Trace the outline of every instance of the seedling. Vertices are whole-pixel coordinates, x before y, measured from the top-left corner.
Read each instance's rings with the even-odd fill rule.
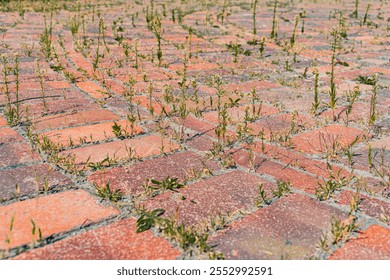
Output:
[[[373,126],[376,120],[376,114],[377,116],[376,107],[377,92],[378,84],[377,86],[378,77],[379,76],[375,75],[375,81],[373,87],[373,91],[370,102],[370,108],[369,121],[369,125],[372,126]]]
[[[331,224],[331,230],[330,230],[332,237],[332,241],[330,242],[334,245],[347,240],[352,232],[356,231],[357,227],[356,222],[356,217],[352,216],[350,216],[347,220],[343,221],[337,218],[333,218]]]
[[[371,4],[370,2],[367,6],[363,21],[363,25],[365,25],[367,21],[368,17],[369,10],[371,6]]]
[[[178,178],[170,178],[170,176],[169,176],[164,179],[160,181],[159,180],[151,179],[149,181],[144,187],[145,193],[149,196],[154,196],[159,193],[162,192],[169,190],[171,191],[175,191],[180,188],[184,187],[184,185],[178,182]]]
[[[260,183],[258,187],[258,197],[255,203],[256,205],[256,207],[260,207],[262,204],[269,205],[271,202],[270,198],[269,200],[268,198],[264,188],[264,184],[262,183]]]
[[[139,233],[148,230],[156,225],[160,220],[159,215],[160,217],[163,213],[164,215],[165,210],[161,209],[155,209],[153,210],[148,212],[148,211],[143,210],[140,216],[137,220],[137,228],[136,232]]]
[[[334,70],[336,64],[336,60],[337,52],[341,47],[342,38],[341,34],[340,29],[338,26],[337,28],[333,28],[330,34],[332,38],[332,43],[331,47],[332,51],[331,62],[331,76],[330,87],[329,96],[330,98],[329,103],[329,107],[332,109],[333,117],[334,122],[336,119],[335,114],[334,112],[336,108],[336,104],[338,100],[336,89]]]
[[[316,197],[321,201],[327,200],[331,198],[334,193],[335,192],[348,185],[348,182],[346,178],[341,176],[342,169],[338,169],[337,175],[334,174],[333,169],[330,163],[328,161],[327,165],[329,177],[329,179],[324,179],[322,184],[318,182],[318,186],[319,186],[316,190]]]
[[[258,0],[254,0],[253,3],[253,17],[252,15],[253,21],[253,35],[256,35],[257,34],[256,23],[256,12],[257,4]]]
[[[277,8],[278,0],[274,0],[273,18],[272,29],[270,36],[271,39],[277,39],[278,36],[277,31],[277,17],[276,19]]]
[[[157,50],[158,66],[161,67],[162,63],[162,53],[161,46],[162,34],[163,30],[161,24],[161,19],[159,15],[155,16],[151,24],[151,30],[152,32],[155,36],[157,40],[158,49]]]
[[[314,101],[312,104],[311,110],[312,114],[317,115],[317,111],[320,104],[319,97],[319,91],[318,86],[319,88],[319,74],[318,69],[314,69],[313,74],[315,75],[314,82]]]
[[[290,47],[293,48],[295,43],[295,39],[296,31],[299,21],[300,17],[297,15],[296,17],[295,15],[295,20],[294,27],[292,35],[290,39]]]
[[[99,186],[95,183],[94,182],[94,186],[96,190],[98,196],[106,200],[108,200],[112,202],[117,202],[122,199],[123,195],[122,191],[118,189],[116,190],[112,190],[112,188],[110,186],[110,181],[109,181],[104,185],[106,186]]]

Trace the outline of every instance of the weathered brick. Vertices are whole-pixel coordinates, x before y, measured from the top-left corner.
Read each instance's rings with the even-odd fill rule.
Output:
[[[185,152],[181,153],[177,153],[164,157],[150,160],[130,166],[115,168],[105,171],[98,171],[88,177],[88,180],[97,184],[102,185],[110,181],[110,186],[114,189],[119,189],[130,194],[135,193],[139,193],[143,190],[142,186],[150,179],[161,180],[169,176],[172,178],[179,178],[181,181],[186,179],[191,178],[193,171],[202,173],[208,169],[212,171],[216,170],[219,166],[215,163],[207,160],[191,152]]]
[[[97,199],[86,192],[81,190],[69,191],[44,196],[14,203],[0,207],[0,236],[6,237],[0,240],[0,249],[12,248],[18,246],[29,243],[39,238],[38,231],[41,230],[42,238],[45,238],[53,234],[65,232],[75,228],[84,226],[118,214],[117,210],[111,207],[103,207],[97,203]],[[32,233],[33,227],[32,220],[35,224],[35,238]],[[13,219],[13,228],[10,233],[10,226]],[[10,237],[10,242],[8,245],[5,239]]]
[[[337,250],[331,255],[330,259],[337,260],[337,259],[344,260],[390,260],[390,230],[382,227],[378,225],[371,225],[368,229],[364,231],[356,238],[349,240],[344,246]]]
[[[227,259],[304,259],[310,257],[314,252],[323,232],[327,230],[331,223],[332,217],[346,218],[347,215],[337,209],[323,204],[315,200],[299,194],[293,194],[279,200],[273,204],[261,209],[230,225],[228,229],[223,231],[211,239],[211,245],[216,246],[215,249],[221,251]]]
[[[100,162],[108,157],[113,160],[119,160],[130,159],[138,157],[142,158],[176,150],[179,146],[173,142],[155,135],[151,135],[147,136],[144,136],[137,138],[122,140],[78,148],[61,152],[60,156],[75,155],[75,164],[81,164],[89,162],[94,163]]]
[[[41,136],[45,136],[56,143],[60,144],[64,146],[70,146],[71,142],[74,145],[93,142],[115,138],[115,135],[113,131],[114,122],[108,122],[104,123],[96,124],[92,125],[73,127],[60,130],[56,130],[43,133]],[[120,126],[123,134],[134,135],[144,132],[138,125],[134,125],[134,130],[132,131],[130,123],[126,120],[120,120],[115,123]]]
[[[114,121],[120,119],[120,117],[110,111],[103,109],[96,109],[98,110],[93,110],[77,112],[72,112],[64,114],[55,115],[43,117],[38,119],[34,121],[34,126],[37,131],[41,130],[61,128],[67,126],[71,126],[79,124],[84,124],[105,121]]]
[[[66,238],[55,243],[33,250],[21,254],[14,258],[28,260],[36,259],[51,260],[72,260],[76,259],[81,260],[117,260],[121,259],[126,260],[153,260],[174,259],[181,254],[178,250],[173,248],[167,241],[160,237],[156,237],[149,231],[140,233],[136,233],[136,220],[131,218],[123,220]]]
[[[30,193],[44,190],[47,184],[48,189],[52,189],[54,187],[58,187],[70,185],[71,181],[59,172],[53,169],[50,165],[44,164],[40,164],[36,165],[28,166],[18,168],[0,171],[0,201],[3,199],[9,199],[11,198],[30,194]],[[17,185],[18,191],[16,188]]]
[[[347,146],[354,141],[356,137],[359,137],[358,143],[369,136],[368,134],[358,129],[341,125],[332,125],[324,127],[309,132],[303,133],[293,137],[292,140],[295,146],[295,149],[299,151],[313,154],[320,153],[328,151],[332,151],[334,146],[337,149]]]

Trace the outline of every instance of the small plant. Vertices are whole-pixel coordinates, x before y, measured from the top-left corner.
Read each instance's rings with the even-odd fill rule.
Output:
[[[218,16],[220,19],[221,17],[221,23],[224,24],[225,16],[226,12],[227,0],[224,0],[222,8],[222,10]]]
[[[241,45],[242,44],[234,43],[236,44],[231,43],[230,44],[226,44],[226,48],[233,53],[234,58],[233,62],[236,63],[238,62],[238,56],[239,54],[243,54],[247,56],[250,56],[251,52],[248,50],[244,50]]]
[[[178,182],[178,178],[170,178],[170,176],[169,176],[164,179],[160,181],[158,180],[152,179],[144,186],[145,192],[148,196],[153,196],[161,192],[162,191],[166,191],[168,190],[175,191],[180,188],[184,187],[184,185]]]
[[[263,58],[263,53],[265,49],[265,38],[264,36],[260,42],[259,50],[261,58],[262,56]]]
[[[330,88],[329,95],[330,99],[329,102],[329,106],[332,110],[333,116],[333,121],[337,120],[336,119],[334,112],[336,108],[336,104],[338,99],[336,91],[335,77],[334,73],[334,69],[336,64],[336,60],[337,52],[341,47],[342,38],[341,34],[340,29],[338,26],[337,28],[333,28],[330,34],[332,38],[331,51],[332,49],[331,64],[331,73]]]
[[[290,39],[290,47],[293,48],[295,43],[296,30],[299,22],[300,17],[297,15],[296,17],[295,15],[295,20],[294,27],[292,35]]]
[[[338,170],[337,174],[334,174],[333,169],[330,163],[328,161],[327,166],[329,177],[329,179],[325,179],[324,178],[323,183],[318,183],[319,187],[316,190],[315,196],[321,201],[327,200],[331,198],[334,193],[335,192],[341,189],[342,187],[347,186],[348,182],[346,178],[341,176],[341,173],[342,169]]]
[[[30,219],[32,226],[32,247],[34,246],[36,241],[40,242],[42,239],[42,233],[41,228],[36,226],[36,224],[33,219]]]
[[[165,210],[161,209],[155,209],[153,210],[148,212],[148,211],[143,210],[140,216],[137,220],[137,227],[136,232],[139,233],[148,230],[156,225],[160,220],[160,216],[165,213]]]
[[[352,150],[353,146],[359,141],[360,137],[358,136],[356,136],[354,140],[350,143],[349,143],[347,147],[346,147],[344,152],[348,159],[348,163],[351,168],[353,164],[352,159],[352,158],[354,154]]]
[[[359,204],[361,200],[359,196],[359,193],[358,188],[357,190],[351,199],[349,207],[349,215],[355,215],[359,210]]]
[[[347,101],[348,103],[347,107],[345,111],[346,115],[346,124],[348,125],[349,120],[349,116],[352,110],[353,106],[355,102],[359,96],[360,95],[360,91],[358,86],[355,86],[353,91],[348,93],[347,97]]]
[[[279,198],[291,192],[291,184],[292,183],[279,180],[278,182],[277,180],[277,188],[276,190],[272,190],[272,193],[274,197]]]
[[[355,11],[349,16],[353,17],[357,19],[358,17],[359,0],[355,0]]]
[[[253,21],[253,35],[256,35],[257,34],[256,23],[256,12],[257,4],[258,0],[254,0],[253,3],[253,17],[252,15]]]
[[[112,127],[112,132],[114,133],[115,137],[119,138],[120,139],[124,138],[125,131],[126,130],[122,129],[121,125],[118,125],[115,121],[114,124]]]
[[[278,0],[274,0],[273,18],[272,29],[270,36],[271,39],[277,39],[278,36],[277,31],[277,17],[276,19],[277,8]]]
[[[356,222],[356,217],[352,216],[348,216],[350,217],[347,220],[343,221],[337,218],[333,218],[331,224],[331,228],[330,232],[332,237],[332,239],[331,243],[334,245],[347,240],[352,232],[356,231],[357,227]]]
[[[161,19],[158,15],[156,16],[155,16],[151,24],[151,30],[152,32],[155,36],[157,40],[158,49],[157,50],[158,66],[161,67],[162,63],[162,53],[161,46],[162,34],[163,30],[161,24]]]
[[[367,21],[368,17],[369,10],[371,6],[371,3],[368,3],[365,14],[364,16],[362,25],[365,25]]]
[[[44,24],[45,28],[43,34],[40,35],[40,41],[41,49],[43,53],[47,59],[51,58],[54,49],[52,45],[52,41],[53,21],[53,12],[51,12],[50,15],[50,21],[48,25],[47,22],[46,14],[44,14]]]
[[[41,92],[41,96],[43,104],[44,110],[46,110],[48,109],[45,95],[44,82],[44,72],[43,72],[39,63],[39,60],[36,60],[36,68],[35,70],[37,75],[39,79],[40,86]]]
[[[122,199],[123,195],[123,193],[119,189],[113,191],[110,186],[110,181],[108,181],[103,187],[99,186],[98,185],[94,183],[94,186],[96,190],[98,196],[102,198],[113,202],[117,202]]]
[[[374,76],[365,76],[359,75],[355,80],[362,84],[370,85],[374,86],[376,82],[376,77]]]
[[[262,183],[260,183],[258,187],[258,197],[255,203],[256,205],[256,207],[260,207],[262,204],[269,205],[271,202],[270,198],[269,200],[268,198],[264,188],[264,184]]]

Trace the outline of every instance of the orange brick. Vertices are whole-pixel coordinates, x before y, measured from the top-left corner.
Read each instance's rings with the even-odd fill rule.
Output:
[[[38,132],[40,130],[60,128],[66,126],[71,126],[79,124],[84,124],[103,121],[114,121],[120,119],[120,117],[108,110],[102,109],[98,109],[96,110],[92,110],[77,112],[73,112],[69,113],[43,117],[38,119],[34,122],[35,128]]]
[[[106,95],[107,90],[106,90],[100,86],[95,83],[90,81],[85,81],[87,82],[78,82],[76,85],[82,90],[87,93],[92,97],[96,99],[103,99],[108,97],[107,93]]]
[[[309,132],[303,133],[292,138],[296,150],[303,152],[315,154],[325,152],[332,149],[333,146],[345,147],[355,140],[356,137],[359,137],[359,142],[370,135],[358,129],[341,125],[331,125],[329,126],[320,128]]]
[[[53,234],[67,231],[79,226],[86,225],[119,214],[117,210],[111,207],[103,207],[97,203],[97,199],[81,189],[76,191],[68,191],[49,195],[14,203],[0,207],[0,236],[5,237],[0,239],[0,249],[7,249],[8,245],[5,240],[10,236],[10,248],[18,246],[32,242],[33,237],[32,232],[33,226],[31,220],[33,220],[36,226],[36,234],[35,238],[38,239],[38,229],[41,229],[42,237],[45,238]],[[12,219],[14,220],[12,232],[10,234],[10,227]]]

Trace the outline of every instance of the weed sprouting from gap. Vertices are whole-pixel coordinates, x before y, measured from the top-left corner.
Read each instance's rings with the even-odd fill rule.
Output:
[[[96,190],[97,195],[102,198],[112,202],[117,202],[123,198],[123,194],[121,190],[117,189],[118,190],[112,190],[112,187],[110,186],[110,182],[108,179],[108,181],[104,186],[100,186],[95,183],[94,182],[94,186]]]
[[[156,228],[161,233],[172,241],[177,243],[179,247],[185,251],[190,253],[196,250],[202,253],[208,253],[210,259],[223,259],[223,255],[212,250],[212,249],[207,242],[209,235],[208,233],[198,231],[193,227],[184,225],[183,223],[179,224],[176,217],[175,219],[162,217],[166,210],[159,208],[148,211],[144,209],[138,209],[140,216],[137,220],[137,227],[136,232],[139,233],[143,232],[152,228]]]

